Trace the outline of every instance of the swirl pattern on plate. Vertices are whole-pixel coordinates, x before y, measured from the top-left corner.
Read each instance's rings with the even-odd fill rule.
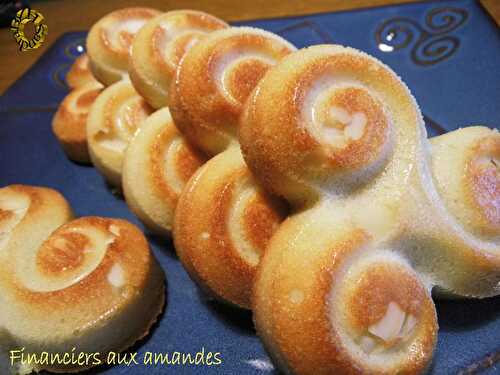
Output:
[[[448,34],[454,31],[465,23],[469,16],[468,12],[464,9],[451,7],[443,7],[439,8],[435,8],[426,14],[425,26],[410,18],[398,16],[384,21],[377,29],[375,33],[375,38],[379,49],[383,52],[389,53],[395,51],[411,46],[411,58],[414,63],[421,66],[432,66],[448,59],[455,54],[460,45],[460,39],[456,36]]]
[[[123,220],[94,217],[87,217],[69,221],[72,215],[69,205],[59,193],[50,189],[17,185],[13,185],[0,189],[0,209],[3,244],[0,250],[0,295],[2,302],[0,325],[7,333],[1,343],[3,351],[10,348],[25,348],[25,353],[58,353],[69,352],[73,346],[82,352],[106,352],[124,350],[146,334],[162,309],[164,302],[164,278],[163,273],[149,249],[146,239],[136,227]],[[31,370],[38,371],[44,369],[58,372],[79,371],[91,366],[64,365],[60,363],[31,363]]]
[[[102,18],[92,26],[87,37],[86,46],[91,70],[95,78],[105,85],[108,86],[120,80],[128,75],[130,49],[135,35],[144,24],[157,15],[162,14],[158,11],[150,8],[137,8],[126,8],[113,11]]]
[[[286,211],[282,204],[260,189],[249,172],[242,158],[237,140],[238,120],[245,100],[266,71],[286,55],[295,50],[293,46],[276,35],[254,28],[230,28],[211,32],[187,52],[179,65],[175,82],[170,91],[170,108],[175,124],[190,143],[198,147],[209,156],[214,156],[190,179],[179,200],[174,219],[174,240],[179,257],[193,279],[213,296],[225,302],[244,308],[250,308],[250,293],[259,259],[276,227],[284,218]]]
[[[128,144],[143,122],[154,110],[137,93],[129,80],[123,80],[108,87],[99,95],[92,106],[88,115],[87,126],[87,137],[90,155],[93,164],[105,177],[109,183],[116,187],[121,187],[122,166],[124,155]]]
[[[146,119],[139,132],[132,138],[125,154],[122,183],[125,197],[129,207],[150,229],[159,234],[170,234],[173,223],[173,217],[178,198],[192,174],[200,167],[204,160],[203,155],[188,144],[178,131],[173,122],[168,107],[155,112]]]
[[[98,82],[93,80],[74,89],[63,99],[52,121],[52,128],[55,135],[68,157],[72,160],[82,163],[90,163],[90,158],[88,151],[86,125],[89,109],[104,87]]]
[[[286,198],[294,207],[293,213],[277,230],[264,253],[254,287],[253,306],[257,330],[278,366],[289,373],[310,374],[350,373],[422,373],[430,363],[437,336],[437,320],[430,294],[432,288],[459,295],[483,297],[497,295],[500,278],[500,253],[498,243],[498,133],[483,127],[463,129],[432,140],[432,156],[418,105],[406,86],[394,72],[373,57],[351,48],[333,45],[321,45],[304,49],[289,56],[264,76],[247,102],[241,119],[239,137],[246,162],[263,187]]]
[[[132,44],[129,73],[135,88],[154,108],[160,108],[168,105],[168,91],[172,81],[174,80],[177,67],[185,52],[206,34],[212,31],[229,27],[226,23],[219,19],[206,13],[192,10],[177,10],[162,14],[149,21],[137,34]]]

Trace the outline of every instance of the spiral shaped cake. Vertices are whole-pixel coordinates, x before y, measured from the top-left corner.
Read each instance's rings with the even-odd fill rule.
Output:
[[[102,90],[103,86],[96,80],[90,71],[88,55],[84,53],[77,58],[72,65],[66,76],[66,81],[71,90],[69,94],[61,102],[52,121],[52,126],[53,132],[69,159],[81,163],[90,163],[90,158],[88,150],[86,135],[86,123],[89,110],[98,95]]]
[[[168,93],[171,83],[175,77],[177,67],[185,52],[206,34],[212,31],[229,27],[225,22],[207,13],[191,10],[176,10],[159,15],[145,24],[136,35],[132,44],[130,60],[130,77],[136,89],[153,108],[161,108],[168,105]]]
[[[91,160],[94,165],[105,177],[110,184],[116,187],[121,187],[123,157],[129,142],[143,122],[154,110],[137,93],[129,80],[123,80],[106,88],[96,99],[89,112],[87,122],[87,138]]]
[[[174,227],[174,237],[177,253],[192,278],[209,294],[222,301],[244,308],[249,308],[252,284],[260,257],[275,229],[286,215],[286,207],[261,189],[250,174],[241,155],[236,136],[238,129],[238,119],[246,99],[253,88],[269,68],[295,49],[291,44],[271,33],[251,28],[230,28],[212,32],[196,44],[186,53],[177,70],[176,80],[170,91],[170,108],[175,124],[188,141],[213,158],[203,165],[189,181],[182,193],[175,212]]]
[[[132,138],[125,154],[122,181],[125,198],[130,209],[153,231],[159,234],[169,235],[172,229],[174,212],[178,198],[192,174],[200,167],[204,160],[203,155],[188,144],[176,128],[173,122],[168,107],[154,112],[146,119],[141,127],[141,131]]]
[[[63,197],[55,191],[50,189],[18,185],[13,185],[0,189],[0,222],[2,237],[0,248],[0,299],[2,303],[0,314],[0,327],[4,333],[0,338],[1,349],[25,348],[25,354],[46,352],[51,353],[70,353],[75,346],[79,352],[90,353],[100,352],[104,356],[107,352],[124,350],[146,334],[160,312],[164,303],[164,275],[149,249],[148,243],[141,232],[133,225],[123,220],[94,217],[86,217],[71,221],[71,209]],[[39,371],[43,369],[57,372],[80,371],[93,364],[33,363],[29,370]]]
[[[429,366],[437,336],[436,314],[430,295],[432,287],[453,294],[482,297],[499,294],[500,271],[497,217],[499,177],[495,159],[498,151],[498,133],[485,128],[468,128],[432,140],[432,160],[420,109],[409,90],[392,70],[371,56],[351,48],[332,45],[321,45],[304,49],[285,58],[264,76],[247,102],[241,119],[239,137],[246,162],[263,187],[287,199],[294,207],[292,215],[278,228],[264,253],[255,283],[252,304],[257,331],[275,362],[285,372],[294,374],[421,373]],[[476,221],[476,215],[481,215],[483,221]]]
[[[66,77],[67,85],[73,89],[60,105],[53,121],[53,131],[70,159],[78,162],[89,163],[90,159],[88,153],[85,126],[89,109],[97,97],[98,91],[95,91],[98,86],[96,79],[106,86],[128,77],[129,57],[132,42],[137,32],[147,21],[160,13],[155,10],[147,8],[124,8],[110,13],[95,23],[91,29],[87,38],[87,48],[88,52],[78,57],[71,67]]]
[[[57,111],[52,121],[52,128],[55,135],[68,157],[72,160],[82,163],[90,163],[90,158],[87,143],[87,135],[86,126],[88,114],[90,107],[104,87],[98,82],[94,80],[84,84],[72,90],[64,99],[59,106]]]
[[[267,70],[296,48],[293,45],[276,35],[263,30],[246,27],[240,27],[220,30],[208,34],[204,39],[189,50],[178,67],[175,84],[170,87],[170,108],[175,124],[181,132],[195,146],[212,156],[225,150],[232,143],[237,144],[238,121],[244,102],[252,90]]]
[[[500,137],[498,131],[479,126],[462,129],[431,139],[432,151],[432,170],[438,190],[446,206],[467,230],[480,237],[493,239],[497,239],[500,234],[500,180],[499,176],[500,156]]]
[[[208,161],[194,174],[181,195],[175,212],[174,233],[176,251],[189,274],[208,295],[227,303],[244,308],[250,308],[251,290],[259,261],[272,235],[286,215],[286,206],[259,188],[245,164],[238,148],[232,147]]]
[[[249,101],[255,104],[247,107],[240,136],[243,150],[252,170],[276,193],[298,203],[317,200],[325,193],[344,194],[361,189],[387,166],[390,159],[397,159],[417,149],[418,143],[425,135],[422,119],[413,99],[400,100],[401,96],[407,95],[407,89],[396,75],[366,55],[336,46],[313,46],[300,55],[307,61],[292,66],[290,62],[280,64],[259,87],[269,88],[262,95],[258,89]],[[401,176],[407,175],[402,164],[398,164]],[[403,140],[410,142],[404,149],[398,141]],[[391,106],[393,112],[389,113],[386,106]],[[271,155],[262,154],[273,150]],[[329,55],[324,50],[332,51]]]
[[[348,224],[340,217],[335,217],[335,204],[328,203],[300,215],[294,215],[281,226],[273,237],[261,262],[254,288],[253,305],[254,319],[258,333],[275,364],[287,374],[393,374],[397,373],[414,374],[423,373],[430,363],[437,336],[437,319],[429,289],[407,260],[394,250],[398,243],[376,241],[368,232]]]
[[[477,126],[460,129],[431,139],[431,164],[419,164],[419,177],[423,187],[419,199],[412,202],[408,215],[420,219],[413,222],[411,239],[406,250],[407,254],[421,271],[429,275],[436,287],[436,291],[455,295],[481,298],[498,295],[500,291],[500,173],[498,165],[500,150],[500,134],[495,130],[482,126]]]
[[[95,82],[96,80],[90,71],[88,55],[85,53],[76,58],[71,66],[66,76],[66,82],[70,89],[74,89],[90,82]]]
[[[144,24],[161,13],[155,9],[135,7],[137,8],[126,8],[114,11],[106,15],[93,25],[88,34],[86,44],[90,67],[91,71],[95,78],[105,85],[108,86],[128,76],[129,60],[130,49],[135,35]]]

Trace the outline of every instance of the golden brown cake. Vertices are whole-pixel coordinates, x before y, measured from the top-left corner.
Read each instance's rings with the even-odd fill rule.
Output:
[[[188,141],[213,158],[203,165],[189,181],[182,193],[175,213],[174,228],[174,238],[177,252],[183,264],[193,279],[205,290],[219,300],[244,308],[249,308],[252,284],[260,257],[276,227],[283,219],[286,213],[284,205],[268,195],[255,183],[242,158],[236,136],[238,131],[238,118],[248,95],[267,70],[296,48],[276,35],[262,30],[244,27],[224,29],[212,32],[192,47],[186,54],[178,67],[176,80],[170,90],[170,108],[175,124]]]
[[[430,294],[432,289],[456,295],[482,297],[499,295],[500,257],[498,217],[499,177],[497,164],[499,133],[482,127],[464,129],[436,138],[429,144],[419,107],[407,87],[392,70],[371,56],[351,48],[334,45],[320,45],[301,50],[285,58],[261,80],[246,103],[240,125],[239,138],[247,165],[263,187],[287,199],[293,205],[292,213],[272,237],[261,262],[254,287],[252,304],[257,331],[278,368],[289,374],[415,374],[424,372],[430,363],[437,336],[437,320]]]
[[[414,247],[423,254],[419,257],[417,252],[409,254],[422,271],[430,274],[438,291],[446,294],[481,298],[500,294],[500,171],[498,162],[500,153],[500,135],[497,130],[481,126],[474,126],[461,129],[431,139],[431,156],[430,171],[427,164],[420,165],[424,188],[424,199],[420,205],[415,204],[412,208],[414,217],[420,217],[414,223]]]
[[[74,89],[78,87],[82,86],[88,83],[96,81],[90,70],[88,57],[86,53],[85,53],[76,58],[71,66],[66,76],[66,82],[70,89]]]
[[[326,203],[321,209],[311,210],[302,215],[294,215],[278,229],[263,257],[256,280],[253,299],[254,319],[258,333],[270,355],[279,369],[290,374],[416,374],[424,372],[430,362],[437,337],[437,318],[429,290],[407,260],[383,242],[376,242],[367,232],[350,225],[331,214],[336,206]]]
[[[202,152],[194,149],[178,131],[173,123],[169,110],[165,108],[148,118],[144,131],[139,132],[130,142],[123,168],[123,185],[125,197],[130,208],[150,230],[160,234],[170,235],[173,223],[173,215],[179,196],[187,181],[205,159]],[[229,27],[226,23],[206,13],[190,10],[178,10],[162,14],[149,21],[137,34],[132,45],[129,71],[131,80],[136,89],[152,107],[158,108],[165,107],[168,102],[168,90],[174,79],[179,62],[187,50],[206,34],[214,30]]]
[[[140,130],[131,140],[128,146],[123,163],[122,185],[125,198],[129,207],[150,230],[159,234],[170,235],[173,224],[174,211],[180,194],[191,176],[201,165],[206,158],[201,153],[190,146],[178,131],[173,122],[168,107],[152,113],[145,121]]]
[[[90,163],[90,157],[88,151],[86,129],[87,116],[91,106],[103,88],[101,84],[94,80],[77,87],[68,94],[61,103],[52,121],[52,128],[55,135],[68,157],[72,160],[82,163]]]
[[[90,353],[100,352],[102,364],[108,351],[123,351],[147,333],[162,309],[164,302],[164,274],[151,252],[144,236],[135,226],[123,220],[97,217],[85,217],[71,221],[71,211],[68,204],[60,194],[50,189],[18,185],[13,185],[0,189],[0,222],[2,237],[0,248],[0,298],[2,305],[0,312],[0,350],[4,351],[24,348],[24,354],[35,353],[71,353],[75,346],[79,352]],[[24,368],[27,372],[45,370],[63,373],[80,371],[97,364],[94,358],[88,362],[64,364],[57,361],[53,363],[32,363]]]
[[[129,60],[130,49],[135,35],[144,24],[154,17],[161,14],[159,10],[148,8],[135,7],[116,10],[106,15],[93,25],[89,32],[86,42],[86,47],[91,71],[95,78],[106,86],[110,85],[128,76]]]
[[[178,68],[175,84],[171,86],[169,107],[176,125],[192,144],[212,155],[225,151],[231,142],[237,143],[238,120],[244,103],[251,91],[267,70],[296,48],[277,35],[260,29],[245,27],[234,27],[211,33],[187,52]]]
[[[432,151],[432,171],[436,186],[448,210],[452,212],[463,227],[477,236],[497,240],[500,233],[500,177],[499,173],[500,163],[500,135],[497,130],[492,130],[482,126],[475,126],[462,129],[431,139]]]
[[[80,56],[76,59],[66,77],[68,86],[74,89],[61,104],[53,121],[53,128],[57,138],[70,159],[87,164],[90,160],[88,153],[85,126],[88,110],[96,98],[97,91],[90,92],[92,87],[98,87],[96,79],[104,85],[108,86],[120,80],[128,78],[129,58],[131,45],[135,35],[138,31],[147,21],[161,12],[148,8],[126,8],[109,13],[93,25],[87,38],[87,53]],[[115,180],[116,186],[120,183]],[[76,89],[81,87],[81,91]]]
[[[106,88],[96,99],[89,112],[87,122],[87,138],[90,156],[93,164],[104,176],[109,183],[117,188],[121,186],[122,165],[125,152],[129,142],[143,122],[153,110],[135,90],[129,80],[122,80]]]
[[[161,108],[168,105],[168,90],[175,76],[177,67],[185,52],[206,34],[212,31],[229,27],[225,22],[213,16],[203,12],[191,10],[177,10],[161,14],[152,19],[143,26],[134,38],[131,50],[129,75],[135,88],[153,108]]]
[[[175,212],[174,235],[176,250],[184,266],[192,278],[210,295],[224,302],[243,308],[250,308],[251,291],[257,267],[271,237],[287,213],[286,206],[262,190],[253,178],[245,164],[238,147],[231,147],[226,151],[217,155],[202,166],[193,176],[182,193]]]

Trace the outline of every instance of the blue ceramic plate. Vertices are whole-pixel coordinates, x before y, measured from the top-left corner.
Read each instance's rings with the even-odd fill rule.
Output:
[[[336,43],[352,46],[372,54],[392,67],[411,88],[425,115],[429,134],[434,135],[472,124],[485,124],[495,128],[500,126],[500,33],[494,22],[475,0],[459,0],[420,3],[354,11],[239,23],[263,28],[280,34],[299,47],[320,43]],[[95,169],[74,164],[66,158],[51,131],[51,119],[58,104],[68,92],[63,78],[73,60],[82,52],[86,32],[74,32],[63,35],[41,59],[0,98],[0,185],[18,183],[49,186],[62,192],[79,216],[98,215],[124,218],[140,225],[123,200],[113,195]],[[151,335],[133,348],[141,357],[144,352],[197,352],[202,350],[222,353],[223,365],[216,367],[201,366],[113,367],[95,369],[91,373],[122,374],[277,374],[254,332],[250,313],[236,311],[206,300],[184,271],[169,240],[148,236],[156,255],[166,272],[168,283],[167,308]],[[500,359],[500,297],[481,301],[437,301],[440,329],[438,342],[430,374],[454,374],[467,369],[491,374],[500,372],[500,365],[493,364]]]

